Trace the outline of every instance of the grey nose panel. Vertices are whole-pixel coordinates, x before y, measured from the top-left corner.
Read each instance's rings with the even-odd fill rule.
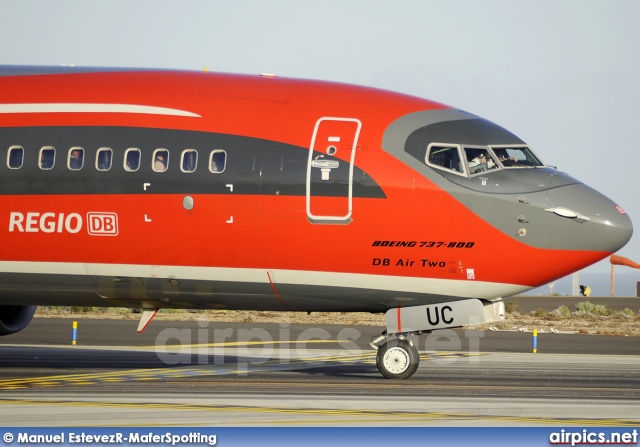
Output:
[[[583,184],[570,185],[554,188],[553,180],[547,195],[545,222],[547,232],[547,246],[551,249],[584,250],[614,252],[623,247],[631,238],[633,231],[631,220],[614,202],[591,188]]]

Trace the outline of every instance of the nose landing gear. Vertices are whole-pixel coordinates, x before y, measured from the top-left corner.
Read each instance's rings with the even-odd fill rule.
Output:
[[[389,309],[385,315],[386,331],[370,343],[371,347],[377,350],[376,363],[379,372],[385,377],[391,379],[406,379],[415,373],[419,364],[419,354],[410,337],[440,329],[460,327],[473,324],[498,322],[504,320],[504,304],[502,299],[488,300],[467,299],[463,300],[438,303],[438,304]]]
[[[384,377],[391,379],[404,379],[413,375],[416,371],[419,365],[419,355],[418,351],[411,341],[405,338],[389,340],[379,347],[376,358],[376,364],[379,371]]]

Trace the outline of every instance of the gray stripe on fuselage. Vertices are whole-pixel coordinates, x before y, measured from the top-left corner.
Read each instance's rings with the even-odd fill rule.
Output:
[[[457,144],[472,146],[487,146],[523,144],[522,140],[504,129],[488,121],[458,110],[432,110],[413,113],[398,119],[389,126],[383,137],[383,150],[409,166],[449,193],[483,220],[519,242],[538,248],[614,252],[624,245],[631,237],[632,229],[629,217],[616,210],[616,204],[597,192],[568,175],[549,167],[513,168],[488,171],[469,177],[427,166],[424,161],[428,145],[432,143]],[[587,215],[589,221],[570,219],[545,210],[556,207],[565,208]],[[473,238],[475,229],[468,228],[468,234]]]
[[[383,150],[404,163],[449,193],[482,219],[511,237],[536,248],[546,248],[545,213],[542,209],[546,200],[546,191],[555,172],[549,168],[533,170],[525,169],[516,171],[501,170],[470,178],[434,169],[406,151],[406,144],[411,135],[422,129],[422,134],[430,140],[420,140],[420,145],[425,148],[432,143],[443,143],[485,146],[489,144],[523,144],[522,140],[501,127],[469,113],[454,109],[445,109],[416,112],[402,117],[390,124],[384,134],[382,144]],[[518,221],[518,216],[524,216],[528,221],[526,238],[517,236],[523,225]],[[524,197],[529,204],[523,204],[518,200]],[[457,135],[455,123],[459,125],[461,133]],[[483,179],[487,179],[486,184],[482,187]]]
[[[479,117],[463,111],[455,109],[441,109],[415,112],[401,117],[397,119],[387,127],[383,135],[382,146],[383,150],[397,157],[398,148],[403,153],[406,141],[409,135],[418,129],[437,123],[449,121],[476,119]]]

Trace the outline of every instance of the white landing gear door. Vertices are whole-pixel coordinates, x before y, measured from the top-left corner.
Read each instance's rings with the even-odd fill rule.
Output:
[[[308,161],[306,183],[306,211],[308,220],[312,223],[321,224],[349,224],[352,220],[352,205],[353,173],[358,139],[362,124],[357,118],[323,117],[316,122],[311,141]]]
[[[388,333],[402,333],[441,329],[453,327],[459,327],[484,323],[492,323],[504,320],[504,302],[500,299],[492,301],[474,299],[468,299],[452,302],[447,302],[431,305],[389,309],[384,316]]]

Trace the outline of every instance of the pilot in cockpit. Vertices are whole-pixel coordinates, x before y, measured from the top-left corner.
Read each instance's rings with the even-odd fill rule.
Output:
[[[472,174],[488,170],[495,169],[497,166],[493,158],[491,157],[486,149],[466,149],[466,153],[469,167]]]
[[[486,164],[487,162],[486,153],[482,151],[478,150],[473,150],[473,153],[471,150],[467,150],[467,155],[469,167],[473,167],[477,166],[481,164]]]
[[[501,162],[506,166],[510,166],[514,164],[518,161],[516,157],[512,156],[509,156],[509,155],[506,148],[495,148],[494,151],[500,161]]]
[[[467,160],[469,167],[473,167],[477,166],[481,164],[486,164],[487,162],[486,152],[478,149],[466,149]]]

